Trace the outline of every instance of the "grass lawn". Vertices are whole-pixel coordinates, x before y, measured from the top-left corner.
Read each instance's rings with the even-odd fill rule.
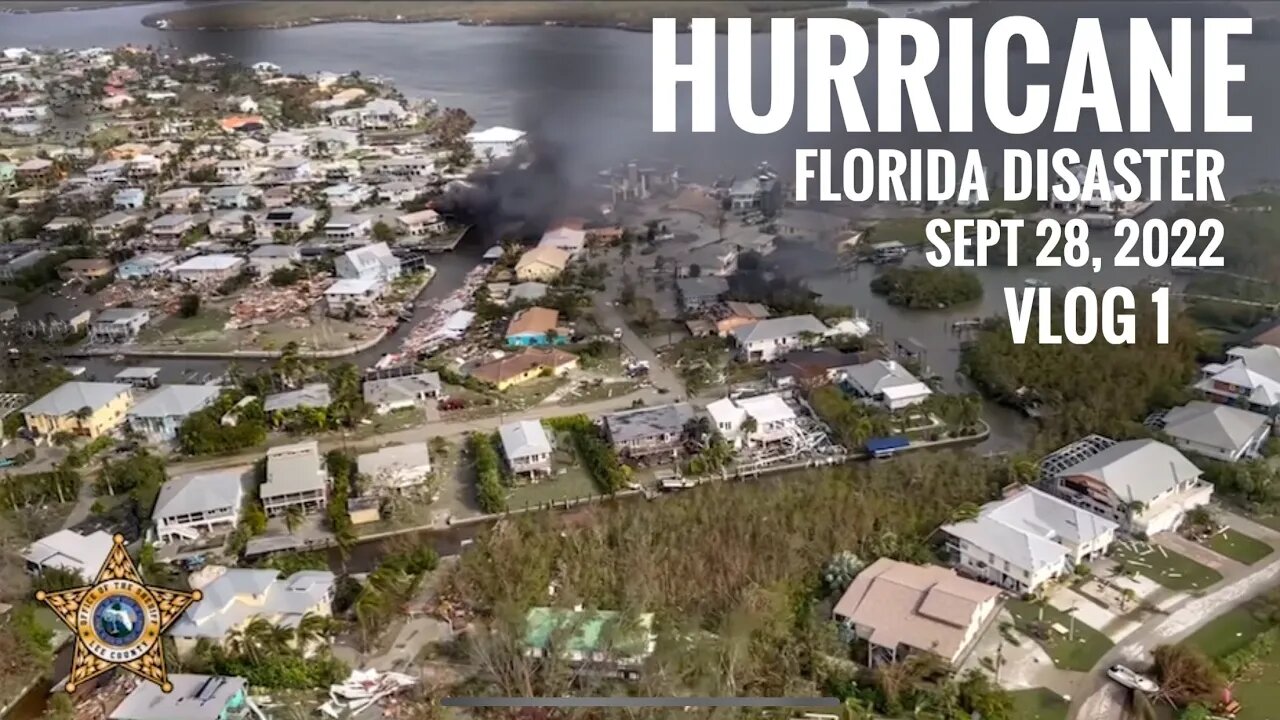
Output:
[[[185,318],[174,315],[167,316],[142,331],[139,335],[139,342],[143,344],[163,341],[170,338],[191,338],[207,334],[220,336],[224,331],[224,327],[230,316],[228,312],[213,308],[202,308],[195,317]]]
[[[508,496],[508,507],[512,510],[535,506],[555,501],[562,501],[599,493],[591,479],[581,467],[571,467],[562,475],[555,475],[547,479],[517,487]]]
[[[1165,548],[1138,542],[1132,544],[1119,542],[1114,545],[1112,557],[1126,572],[1133,572],[1172,590],[1183,592],[1205,589],[1223,579],[1220,573],[1193,560]],[[1134,544],[1140,549],[1135,552]]]
[[[1069,707],[1069,703],[1056,693],[1046,688],[1033,688],[1010,692],[1014,705],[1014,716],[1020,720],[1066,720]]]
[[[1069,640],[1067,635],[1058,633],[1051,627],[1056,624],[1068,629],[1072,627],[1070,615],[1046,604],[1036,604],[1018,600],[1009,600],[1005,606],[1013,616],[1017,630],[1040,644],[1050,656],[1058,668],[1083,672],[1090,670],[1114,644],[1107,637],[1097,630],[1079,621],[1074,622],[1074,640]],[[1035,632],[1035,626],[1041,622],[1049,628],[1045,633]]]
[[[1256,636],[1269,628],[1269,624],[1255,617],[1250,603],[1217,617],[1192,635],[1185,642],[1200,649],[1212,658],[1221,657],[1244,647]],[[1242,709],[1236,720],[1272,720],[1280,715],[1274,708],[1280,707],[1280,648],[1276,648],[1244,679],[1238,680],[1233,687],[1234,696],[1241,703]]]
[[[1215,552],[1247,565],[1253,565],[1267,557],[1273,552],[1273,548],[1265,543],[1252,537],[1229,528],[1210,537],[1204,544]]]

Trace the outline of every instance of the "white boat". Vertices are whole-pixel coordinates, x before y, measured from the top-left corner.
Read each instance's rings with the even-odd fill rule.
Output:
[[[1048,282],[1034,278],[1028,278],[1024,280],[1024,284],[1029,287],[1049,287],[1050,285]]]
[[[1110,667],[1107,671],[1108,678],[1127,688],[1149,694],[1159,693],[1159,686],[1152,680],[1123,665],[1116,664]]]

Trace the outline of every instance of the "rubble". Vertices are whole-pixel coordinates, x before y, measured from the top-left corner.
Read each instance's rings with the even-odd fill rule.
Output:
[[[353,670],[350,676],[344,682],[330,687],[330,700],[319,707],[319,711],[330,718],[353,717],[397,693],[416,684],[417,680],[409,675],[393,672],[380,673],[375,670]]]

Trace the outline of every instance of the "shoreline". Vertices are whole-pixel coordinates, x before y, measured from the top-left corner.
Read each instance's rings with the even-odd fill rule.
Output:
[[[876,7],[852,7],[828,0],[755,8],[749,4],[710,0],[704,4],[636,3],[651,6],[632,8],[643,12],[628,12],[626,7],[595,17],[573,17],[578,11],[574,6],[555,2],[537,2],[470,6],[446,3],[439,7],[416,12],[410,7],[377,7],[373,13],[368,5],[336,3],[314,6],[309,3],[297,3],[296,7],[235,3],[207,8],[185,8],[148,14],[140,20],[144,26],[163,31],[231,32],[257,30],[279,30],[331,24],[366,23],[397,25],[436,23],[452,23],[467,27],[556,27],[580,29],[604,29],[640,33],[652,33],[651,22],[654,17],[675,16],[679,21],[678,33],[687,35],[689,17],[714,17],[717,21],[717,34],[728,32],[724,20],[732,17],[748,17],[753,20],[753,32],[762,33],[769,30],[767,20],[777,17],[792,17],[803,28],[808,19],[816,17],[838,17],[869,25],[890,14]],[[235,15],[236,9],[243,9],[243,13]]]

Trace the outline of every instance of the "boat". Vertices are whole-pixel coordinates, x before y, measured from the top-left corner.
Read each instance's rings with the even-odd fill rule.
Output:
[[[1050,285],[1048,282],[1034,278],[1028,278],[1024,280],[1024,284],[1029,287],[1049,287]]]

